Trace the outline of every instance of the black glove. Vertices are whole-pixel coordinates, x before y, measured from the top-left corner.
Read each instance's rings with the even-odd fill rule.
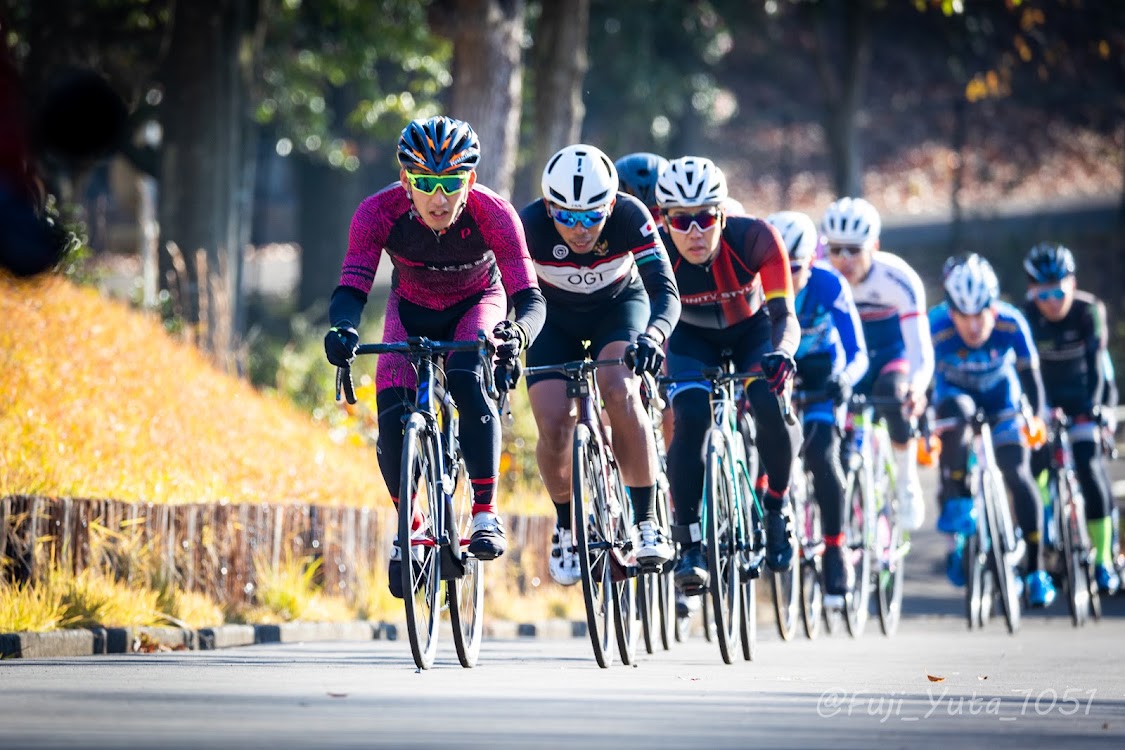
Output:
[[[637,337],[636,341],[627,348],[623,357],[625,365],[631,369],[635,374],[639,375],[646,371],[650,373],[655,374],[659,372],[665,357],[662,347],[656,340],[647,334],[642,333]]]
[[[355,356],[356,349],[359,343],[359,337],[357,332],[350,322],[344,321],[330,329],[326,335],[324,342],[326,355],[329,362],[338,367],[345,367],[350,365]]]
[[[781,350],[776,350],[765,355],[761,361],[761,366],[771,391],[776,394],[781,394],[789,380],[794,376],[796,369],[795,361],[791,355]]]
[[[517,359],[529,343],[529,336],[525,327],[520,323],[505,319],[501,321],[494,327],[492,334],[499,342],[496,347],[496,357],[502,362]]]
[[[852,393],[852,386],[842,374],[832,375],[825,383],[824,390],[826,395],[837,405],[845,403],[850,397]]]
[[[498,363],[494,369],[494,382],[496,387],[500,392],[504,392],[514,390],[522,374],[522,365],[519,359],[504,360]]]

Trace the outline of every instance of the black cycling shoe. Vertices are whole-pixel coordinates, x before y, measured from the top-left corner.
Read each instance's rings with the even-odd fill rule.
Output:
[[[854,572],[849,562],[845,560],[843,547],[837,546],[826,546],[823,553],[824,596],[842,599],[850,593],[854,585]]]
[[[679,591],[689,595],[696,594],[707,587],[709,582],[709,571],[701,548],[697,546],[683,551],[680,559],[675,566],[674,577],[674,584]]]
[[[388,568],[388,587],[392,596],[399,599],[403,599],[401,559],[391,559]]]
[[[793,550],[789,515],[779,510],[768,510],[765,521],[766,533],[766,563],[772,572],[783,572],[789,570],[792,564]]]

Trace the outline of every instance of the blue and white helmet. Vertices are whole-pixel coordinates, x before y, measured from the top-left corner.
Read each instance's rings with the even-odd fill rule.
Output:
[[[1076,268],[1076,263],[1072,252],[1063,245],[1044,242],[1036,245],[1029,252],[1024,262],[1024,268],[1030,281],[1039,284],[1047,284],[1059,281],[1075,274]]]
[[[797,211],[780,211],[767,216],[766,221],[777,229],[787,249],[791,261],[804,261],[815,257],[819,241],[817,229],[814,222],[807,214]]]
[[[952,308],[965,315],[976,315],[989,307],[999,299],[999,284],[998,279],[990,263],[978,255],[974,253],[954,263],[947,271],[943,284],[948,302]]]

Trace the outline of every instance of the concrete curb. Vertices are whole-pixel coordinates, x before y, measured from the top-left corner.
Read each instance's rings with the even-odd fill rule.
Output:
[[[224,649],[258,644],[344,641],[399,640],[401,623],[360,621],[342,622],[296,622],[273,625],[225,625],[194,630],[169,627],[142,627],[71,629],[40,633],[25,632],[0,633],[0,659],[73,657],[99,655]],[[489,639],[522,639],[531,638],[554,639],[586,637],[586,622],[555,619],[526,623],[485,619],[485,637]]]

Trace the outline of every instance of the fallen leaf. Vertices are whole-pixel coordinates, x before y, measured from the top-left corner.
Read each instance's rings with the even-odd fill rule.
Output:
[[[1104,730],[1108,730],[1110,725],[1108,724],[1110,723],[1107,722],[1103,723],[1102,728]]]
[[[979,675],[978,678],[978,680],[987,680],[989,676],[985,675]]]
[[[938,676],[927,674],[927,679],[931,682],[940,682],[945,680],[946,678],[942,676]]]
[[[344,693],[328,692],[327,695],[332,698],[343,698],[348,696],[348,694]]]

